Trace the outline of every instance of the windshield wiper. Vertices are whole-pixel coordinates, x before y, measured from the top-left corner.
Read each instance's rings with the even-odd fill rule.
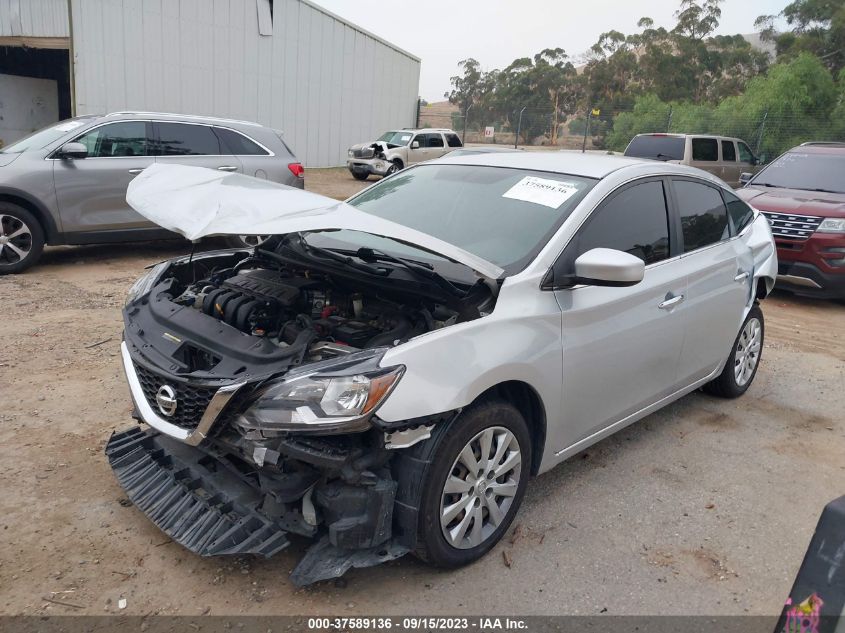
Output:
[[[418,277],[434,283],[441,288],[456,297],[465,297],[467,293],[459,288],[435,271],[433,266],[425,262],[420,262],[415,260],[397,257],[378,250],[366,247],[362,247],[354,251],[346,251],[338,249],[332,249],[344,253],[354,253],[357,258],[365,262],[373,263],[378,262],[387,262],[399,265]]]

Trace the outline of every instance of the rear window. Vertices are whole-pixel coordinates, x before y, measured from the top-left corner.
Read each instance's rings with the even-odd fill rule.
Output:
[[[451,133],[447,133],[446,136],[447,142],[449,147],[457,148],[462,147],[461,141],[457,134]]]
[[[685,138],[681,137],[646,135],[642,135],[634,138],[625,150],[625,156],[666,161],[673,160],[683,160],[684,156],[685,142]]]
[[[268,155],[268,152],[256,143],[238,132],[224,128],[219,128],[215,127],[214,131],[220,139],[227,152],[237,155]]]
[[[787,188],[824,192],[845,193],[845,154],[816,154],[797,152],[790,152],[778,158],[757,175],[749,184],[760,186]]]

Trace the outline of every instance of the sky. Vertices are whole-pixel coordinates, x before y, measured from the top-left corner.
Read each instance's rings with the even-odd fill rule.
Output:
[[[606,31],[615,30],[628,34],[638,31],[636,24],[643,15],[653,18],[656,26],[672,27],[679,0],[589,0],[582,2],[558,0],[351,0],[311,0],[330,11],[421,58],[420,96],[431,102],[444,100],[444,94],[449,88],[449,78],[457,73],[457,62],[470,57],[477,59],[485,70],[504,67],[517,58],[531,56],[545,48],[561,47],[573,58],[580,56]],[[762,14],[778,14],[790,0],[724,0],[718,34],[752,33],[755,18]]]

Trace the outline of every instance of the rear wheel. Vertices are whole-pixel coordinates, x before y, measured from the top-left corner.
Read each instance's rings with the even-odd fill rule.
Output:
[[[417,556],[438,566],[457,567],[475,561],[492,549],[508,529],[521,503],[531,468],[531,440],[526,422],[517,409],[507,402],[492,399],[467,408],[446,432],[429,441],[438,442],[433,451],[434,457],[424,482],[418,532]]]
[[[42,228],[36,219],[29,211],[12,203],[0,202],[0,274],[18,273],[30,267],[40,258],[44,245],[44,236]]]
[[[706,392],[723,398],[735,398],[745,393],[753,381],[760,363],[764,338],[764,321],[762,311],[756,304],[749,312],[734,343],[732,351],[721,374],[715,379],[703,387]]]

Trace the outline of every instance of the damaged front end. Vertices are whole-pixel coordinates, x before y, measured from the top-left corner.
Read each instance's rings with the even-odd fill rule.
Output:
[[[201,556],[253,554],[268,557],[287,547],[291,534],[316,540],[290,577],[299,586],[339,576],[351,567],[366,567],[399,557],[415,546],[417,488],[402,481],[416,466],[397,468],[397,454],[427,437],[433,426],[450,416],[389,424],[380,420],[375,413],[403,376],[404,366],[381,366],[385,350],[424,333],[479,317],[491,311],[496,299],[487,284],[467,284],[460,297],[408,278],[387,283],[379,276],[332,261],[310,266],[294,258],[294,250],[264,248],[252,251],[220,252],[167,263],[157,267],[131,291],[124,313],[125,326],[122,358],[138,420],[149,426],[145,431],[137,427],[112,435],[106,447],[107,458],[129,499],[175,541]]]

